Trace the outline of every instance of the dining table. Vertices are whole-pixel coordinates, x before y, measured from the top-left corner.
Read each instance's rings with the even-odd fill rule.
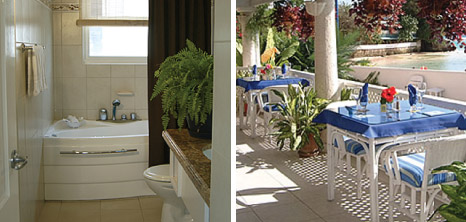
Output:
[[[260,91],[268,87],[282,85],[295,85],[300,84],[305,87],[310,85],[309,80],[302,78],[295,77],[287,76],[276,79],[270,80],[263,80],[255,81],[253,77],[239,78],[236,81],[236,86],[243,88],[242,96],[239,96],[239,101],[240,106],[245,102],[244,99],[245,99],[248,106],[247,116],[250,121],[251,131],[251,138],[255,138],[257,136],[256,131],[257,117],[257,109],[256,105],[257,97]],[[240,111],[239,117],[240,129],[245,129],[248,123],[244,123],[244,117]]]
[[[389,149],[394,145],[407,142],[413,142],[443,136],[458,134],[462,130],[466,130],[466,120],[463,114],[455,111],[431,105],[424,104],[423,109],[413,111],[408,101],[405,100],[401,101],[399,110],[386,112],[382,112],[380,103],[369,103],[365,111],[357,110],[361,108],[354,106],[338,106],[323,110],[313,121],[313,122],[326,124],[327,128],[327,138],[326,143],[327,147],[328,187],[328,200],[333,200],[335,196],[335,179],[336,155],[331,147],[337,135],[346,136],[356,140],[361,143],[365,143],[364,149],[367,156],[370,198],[370,209],[371,221],[375,222],[379,221],[378,189],[378,169],[379,159],[383,151]]]

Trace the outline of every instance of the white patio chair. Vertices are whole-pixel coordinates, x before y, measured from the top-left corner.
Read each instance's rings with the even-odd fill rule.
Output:
[[[264,136],[270,135],[273,129],[273,125],[269,124],[270,120],[278,115],[279,115],[279,109],[278,105],[273,104],[278,104],[282,101],[280,97],[275,94],[272,90],[276,90],[284,93],[288,96],[288,85],[275,85],[277,86],[272,86],[264,88],[257,95],[259,107],[258,115],[262,114],[264,122],[263,125],[265,129],[264,132]],[[291,85],[296,88],[300,86],[297,84]]]
[[[444,194],[441,198],[437,195],[441,190],[439,184],[452,184],[456,183],[456,178],[452,172],[440,172],[432,175],[432,170],[442,166],[451,164],[454,161],[466,161],[466,134],[460,134],[460,135],[402,145],[392,147],[385,157],[384,160],[386,172],[389,176],[389,220],[393,222],[393,206],[416,221],[424,222],[434,209],[434,198],[447,203],[449,202]],[[398,153],[419,149],[420,147],[426,150],[422,153],[414,153],[401,156]],[[420,192],[420,213],[416,214],[416,192]],[[395,203],[395,195],[400,189],[401,199],[399,204]],[[408,198],[411,206],[409,210],[405,207],[405,202]],[[410,188],[411,195],[405,194],[406,187]]]
[[[367,149],[367,145],[363,142],[359,142],[356,138],[351,138],[348,136],[344,136],[340,134],[334,134],[332,139],[333,143],[332,145],[335,159],[336,161],[335,166],[338,166],[338,170],[345,171],[348,176],[352,176],[351,171],[352,171],[351,158],[356,159],[356,185],[357,197],[361,199],[362,193],[362,179],[363,175],[367,168],[366,165],[362,166],[362,161],[366,162],[365,153],[365,149]],[[328,105],[326,109],[328,109],[337,112],[339,107],[352,106],[356,106],[356,101],[341,101],[337,102],[334,102]],[[344,169],[343,165],[345,161],[346,158],[346,169]]]
[[[410,83],[411,84],[417,88],[421,88],[420,87],[424,81],[424,77],[421,75],[412,75],[409,80],[407,84],[405,85],[405,89],[407,89],[407,87]]]

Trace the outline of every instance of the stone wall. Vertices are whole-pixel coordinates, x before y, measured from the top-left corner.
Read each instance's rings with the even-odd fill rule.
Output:
[[[357,46],[353,55],[354,58],[361,57],[386,56],[385,55],[401,54],[415,52],[419,52],[421,48],[421,43],[419,42],[410,42],[406,43],[383,44],[371,45],[361,45]]]

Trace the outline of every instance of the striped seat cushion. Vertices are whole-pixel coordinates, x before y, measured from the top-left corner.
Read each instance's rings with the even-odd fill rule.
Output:
[[[272,109],[272,111],[279,111],[279,106],[282,106],[280,107],[285,108],[285,106],[281,104],[274,104],[276,105],[271,105]],[[269,107],[271,107],[267,104],[265,105],[264,105],[263,109],[267,112],[269,112]]]
[[[424,168],[425,157],[425,153],[416,153],[398,157],[398,163],[399,163],[401,179],[406,182],[416,187],[421,187],[423,182]],[[428,176],[428,186],[447,182],[456,181],[456,175],[452,172],[446,172],[439,174],[432,174]]]
[[[357,155],[362,155],[366,154],[364,149],[361,143],[349,138],[345,137],[344,138],[345,144],[345,148],[347,152]],[[376,150],[377,150],[384,144],[378,144],[380,145],[376,145]],[[334,142],[335,146],[338,146],[337,141],[336,139]],[[365,145],[368,146],[368,144]],[[393,146],[392,144],[391,146]]]

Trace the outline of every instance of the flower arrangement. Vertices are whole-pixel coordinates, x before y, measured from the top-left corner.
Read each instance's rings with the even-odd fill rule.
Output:
[[[270,75],[273,69],[273,66],[270,64],[266,64],[265,68],[260,71],[261,73],[268,76],[269,75]]]
[[[394,97],[397,93],[395,87],[392,87],[382,90],[380,104],[392,103],[394,99]]]

